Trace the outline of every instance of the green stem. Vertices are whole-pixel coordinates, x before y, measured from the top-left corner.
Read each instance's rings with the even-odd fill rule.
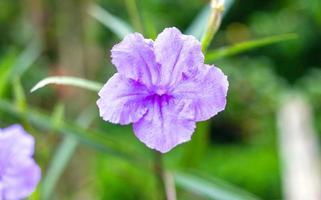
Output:
[[[160,152],[155,151],[155,156],[154,169],[157,180],[160,195],[159,199],[172,200],[176,200],[176,191],[174,179],[171,173],[170,172],[165,170],[164,167],[162,155]]]
[[[219,1],[221,0],[212,0],[211,6],[212,10],[210,15],[206,31],[202,39],[202,49],[204,54],[213,39],[213,38],[219,28],[219,27],[221,23],[222,15],[224,8],[224,4]]]
[[[160,196],[159,200],[160,199],[167,199],[166,196],[166,181],[164,179],[165,172],[164,171],[163,165],[162,154],[159,152],[155,151],[155,158],[154,167],[155,173],[157,180]]]

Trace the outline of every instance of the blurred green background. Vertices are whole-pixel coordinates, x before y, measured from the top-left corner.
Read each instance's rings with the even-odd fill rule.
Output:
[[[81,142],[78,147],[74,140],[67,141],[66,146],[77,146],[76,150],[49,199],[159,199],[157,192],[159,188],[151,171],[153,153],[135,138],[130,126],[123,126],[108,124],[100,119],[95,104],[97,93],[67,86],[59,86],[47,87],[33,93],[28,92],[38,81],[48,76],[68,75],[80,77],[104,83],[115,71],[110,61],[110,48],[122,39],[121,35],[127,31],[116,21],[120,19],[134,30],[144,33],[145,37],[154,38],[166,27],[176,26],[181,30],[193,33],[206,17],[201,18],[194,28],[190,26],[200,12],[208,13],[208,1],[202,0],[112,0],[32,0],[20,1],[0,0],[0,121],[1,127],[20,122],[37,138],[37,150],[35,158],[41,165],[44,177],[54,161],[52,160],[60,144],[72,131]],[[226,110],[207,122],[199,123],[192,139],[189,143],[181,145],[165,155],[164,161],[167,169],[189,173],[217,184],[228,185],[248,191],[261,199],[282,199],[281,168],[276,120],[276,116],[283,98],[289,91],[297,91],[304,95],[313,109],[317,131],[321,132],[321,0],[272,0],[268,1],[246,0],[236,0],[228,2],[221,27],[210,46],[210,50],[258,38],[288,33],[296,33],[299,38],[273,44],[241,53],[237,55],[222,58],[209,62],[218,66],[228,75],[230,85]],[[177,191],[178,199],[205,199],[209,198],[193,193],[178,184]],[[42,182],[37,191],[30,199],[41,199],[41,192],[47,183]],[[111,15],[102,17],[94,5],[98,5]],[[96,145],[91,141],[100,141],[109,148]],[[119,29],[125,31],[116,33]],[[99,18],[106,24],[100,23]]]

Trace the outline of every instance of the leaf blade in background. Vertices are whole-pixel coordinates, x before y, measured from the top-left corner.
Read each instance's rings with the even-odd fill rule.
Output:
[[[27,107],[27,103],[25,94],[23,88],[23,87],[19,78],[14,78],[13,83],[12,81],[14,97],[16,107],[22,112],[24,112]]]
[[[33,92],[41,88],[47,86],[45,85],[54,84],[64,85],[75,86],[81,88],[90,90],[96,92],[97,92],[101,89],[103,85],[97,82],[84,79],[76,77],[64,76],[51,76],[53,77],[48,77],[38,82],[30,91],[31,92]]]
[[[241,42],[230,46],[224,47],[214,50],[209,50],[206,55],[206,62],[212,62],[216,60],[241,53],[254,49],[270,45],[281,42],[297,39],[299,37],[295,34],[291,33],[289,34],[284,34],[273,36],[266,37],[264,38]]]
[[[23,89],[23,86],[19,78],[17,77],[15,77],[12,82],[12,86],[14,99],[14,105],[18,111],[23,112],[25,112],[28,107],[28,105],[25,93]],[[31,128],[28,118],[21,118],[21,121],[24,126],[26,129],[27,130],[31,130]]]
[[[247,192],[224,182],[218,180],[214,181],[214,180],[209,181],[193,175],[175,172],[174,174],[175,184],[195,194],[215,200],[259,200],[259,198]]]
[[[88,14],[101,23],[110,30],[121,39],[127,35],[133,32],[134,32],[132,27],[127,23],[120,19],[115,16],[114,16],[100,6],[96,4],[93,4],[89,7]]]
[[[15,62],[17,55],[15,52],[9,51],[9,52],[4,55],[6,56],[1,57],[0,68],[0,99],[4,94],[8,84],[10,73],[11,75],[11,70]]]
[[[40,56],[42,52],[42,47],[40,41],[37,39],[33,39],[30,43],[25,49],[19,56],[17,59],[17,60],[11,71],[10,77],[21,77],[33,64]]]
[[[60,103],[56,104],[52,112],[51,121],[51,122],[54,128],[55,127],[60,127],[63,122],[65,114],[65,108],[64,104],[59,102]]]
[[[144,33],[144,30],[140,15],[139,14],[139,13],[136,0],[125,0],[125,4],[127,8],[128,13],[132,22],[132,24],[135,29],[135,31],[137,31],[141,33]]]
[[[20,55],[15,54],[17,53],[12,53],[10,52],[6,55],[4,59],[0,64],[0,97],[3,96],[9,82],[16,78],[20,79],[20,78],[33,64],[40,56],[42,51],[42,48],[40,43],[37,39],[33,39]]]

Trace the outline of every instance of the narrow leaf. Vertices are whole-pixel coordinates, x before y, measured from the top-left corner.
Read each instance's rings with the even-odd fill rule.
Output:
[[[234,55],[245,52],[246,51],[252,50],[257,48],[266,46],[285,41],[293,40],[298,38],[296,34],[284,34],[280,35],[272,36],[268,37],[242,42],[229,46],[220,48],[221,49],[213,50],[209,50],[206,55],[206,61],[208,62],[212,62],[216,60]]]
[[[145,32],[144,31],[143,27],[139,13],[137,6],[137,4],[136,0],[125,0],[125,2],[128,12],[130,20],[131,19],[133,27],[134,25],[135,30],[141,33]]]
[[[12,83],[13,87],[13,89],[15,100],[16,107],[22,111],[23,111],[27,108],[27,104],[24,90],[23,89],[22,85],[19,78],[15,78]]]
[[[224,182],[219,180],[213,180],[209,181],[193,175],[190,175],[176,172],[174,175],[175,181],[177,185],[193,193],[210,199],[219,200],[258,200],[259,198],[249,193]]]
[[[85,89],[91,90],[92,91],[97,92],[102,88],[102,84],[92,81],[80,78],[75,77],[63,76],[51,76],[53,77],[48,77],[42,80],[35,85],[31,90],[31,92],[33,92],[47,85],[52,84],[67,85],[79,87]]]
[[[40,56],[41,54],[41,48],[42,50],[40,43],[37,39],[34,39],[23,51],[20,55],[16,56],[18,55],[12,53],[8,54],[9,55],[5,57],[4,61],[1,62],[0,67],[0,97],[3,96],[3,95],[8,84],[11,81],[15,78],[20,78],[33,64]]]
[[[89,15],[96,19],[97,20],[109,29],[116,35],[120,38],[122,39],[124,37],[128,34],[133,32],[133,28],[125,22],[122,20],[116,17],[111,14],[106,10],[99,6],[99,5],[94,4],[92,5],[91,5],[88,11]]]
[[[146,11],[143,10],[142,15],[142,19],[145,31],[145,35],[149,38],[154,40],[155,38],[156,40],[157,34],[157,29],[154,22],[153,18],[152,18],[150,13]]]
[[[56,105],[55,106],[53,110],[51,119],[53,127],[60,127],[64,120],[65,112],[65,107],[63,103],[59,103]]]
[[[23,87],[19,78],[17,77],[15,77],[12,82],[13,91],[14,101],[14,105],[19,112],[24,112],[27,110],[28,106],[28,105]],[[21,121],[26,129],[26,130],[30,130],[31,127],[29,122],[28,119],[28,118],[23,117],[22,116]]]
[[[12,68],[16,60],[17,56],[15,52],[11,51],[10,51],[7,53],[2,57],[1,56],[0,67],[0,98],[4,96],[6,90],[8,85],[9,78],[11,71]]]
[[[19,56],[17,59],[17,61],[13,67],[11,73],[11,77],[21,77],[33,64],[36,60],[40,57],[42,49],[40,42],[39,43],[38,39],[34,39],[34,40],[30,42],[30,43],[26,48]]]

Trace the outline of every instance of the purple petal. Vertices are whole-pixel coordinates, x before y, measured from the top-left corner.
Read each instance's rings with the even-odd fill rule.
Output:
[[[100,116],[106,121],[114,123],[127,124],[138,121],[145,114],[147,110],[146,106],[144,104],[144,100],[148,94],[148,92],[145,86],[138,82],[127,78],[119,73],[117,73],[112,76],[104,86],[99,93],[100,99],[96,102],[99,108]]]
[[[40,169],[34,161],[32,157],[34,152],[34,138],[25,131],[22,126],[18,125],[13,125],[0,131],[0,194],[2,198],[7,199],[21,199],[25,198],[31,194],[35,189],[40,179],[41,175]]]
[[[173,91],[174,98],[180,99],[188,104],[192,104],[193,109],[195,114],[195,121],[203,121],[208,119],[212,117],[225,108],[226,103],[226,99],[228,87],[228,83],[227,78],[220,69],[213,66],[203,65],[199,70],[197,75],[188,79],[183,81],[177,85]]]
[[[154,44],[156,60],[161,66],[160,70],[160,74],[161,80],[159,85],[170,85],[174,84],[181,79],[183,75],[188,77],[194,74],[197,70],[199,66],[203,65],[204,61],[204,57],[202,52],[200,43],[197,39],[192,36],[187,36],[182,34],[178,29],[174,28],[166,28],[163,32],[159,34]]]
[[[17,156],[15,159],[11,160],[10,164],[2,174],[2,182],[3,186],[2,190],[2,194],[4,197],[4,199],[22,199],[26,197],[30,196],[35,189],[41,177],[41,171],[39,167],[32,158],[28,157],[21,156]]]
[[[179,144],[183,143],[190,140],[193,132],[195,128],[195,122],[189,118],[193,117],[189,115],[185,108],[175,102],[171,100],[166,101],[162,99],[164,97],[156,96],[150,100],[148,113],[138,122],[134,123],[133,127],[135,134],[139,140],[146,144],[149,148],[155,149],[163,153],[167,152]]]
[[[21,125],[16,124],[6,128],[0,130],[0,162],[5,162],[11,154],[12,155],[18,154],[22,154],[26,156],[32,156],[34,152],[34,142],[35,144],[33,137],[31,136],[27,133],[25,131]]]
[[[135,79],[133,80],[139,81],[147,85],[151,85],[152,83],[156,83],[158,75],[158,66],[155,59],[153,48],[153,40],[145,40],[143,36],[138,33],[133,33],[135,34],[130,34],[123,39],[123,41],[113,47],[111,51],[112,55],[112,62],[116,67],[119,73],[123,75],[128,78]]]

